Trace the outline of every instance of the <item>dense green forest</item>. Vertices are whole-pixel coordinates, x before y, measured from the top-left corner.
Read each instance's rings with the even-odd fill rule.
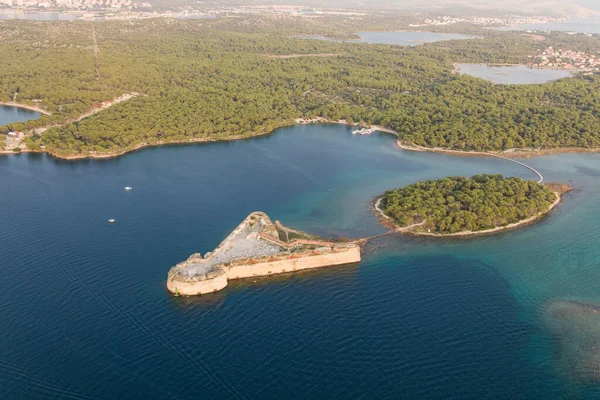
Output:
[[[547,210],[556,199],[556,194],[544,185],[518,178],[504,178],[500,175],[476,175],[471,178],[453,177],[420,182],[401,188],[385,192],[381,204],[382,210],[396,222],[401,228],[426,221],[417,230],[443,234],[449,234],[466,231],[474,232],[507,225],[529,218]]]
[[[0,101],[9,101],[15,96],[20,103],[35,104],[53,113],[34,121],[0,128],[0,133],[11,129],[26,130],[55,125],[27,143],[34,147],[44,144],[47,150],[57,155],[115,152],[145,144],[245,137],[268,132],[297,118],[321,116],[333,120],[351,118],[396,129],[403,141],[412,144],[468,150],[493,150],[530,147],[600,147],[600,76],[582,76],[541,85],[494,85],[483,80],[452,74],[454,62],[523,62],[529,54],[534,54],[542,43],[517,33],[485,30],[474,27],[452,27],[482,38],[434,43],[415,47],[332,42],[298,39],[295,35],[312,34],[347,37],[364,27],[341,18],[304,18],[258,16],[187,21],[165,19],[92,23],[84,22],[0,21]],[[549,34],[543,46],[566,43],[588,49],[600,43],[598,37]],[[130,101],[122,102],[78,122],[69,122],[105,101],[133,91],[141,94]],[[392,27],[395,19],[366,19],[370,26]],[[273,58],[269,55],[332,54],[328,57]]]

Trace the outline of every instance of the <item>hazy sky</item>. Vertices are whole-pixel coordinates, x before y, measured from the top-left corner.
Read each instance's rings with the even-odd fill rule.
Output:
[[[452,10],[459,12],[465,9],[474,9],[494,11],[516,14],[558,14],[584,17],[593,15],[600,16],[600,0],[145,0],[156,4],[169,5],[177,5],[193,3],[210,7],[217,5],[247,5],[270,4],[281,4],[302,5],[312,7],[335,8],[363,8],[400,9],[417,11],[421,10],[425,11],[429,10],[433,11]]]
[[[460,8],[471,8],[509,11],[515,13],[533,12],[538,13],[553,13],[584,14],[590,12],[600,12],[600,0],[363,0],[333,0],[333,3],[350,6],[385,7],[417,9],[421,8],[438,9],[459,7]],[[332,0],[325,3],[332,4]]]
[[[472,7],[482,9],[509,11],[515,13],[531,12],[548,13],[558,12],[561,13],[585,13],[590,10],[600,10],[600,0],[368,0],[364,1],[358,0],[337,0],[343,4],[355,4],[360,2],[366,5],[371,5],[403,8],[407,7],[417,9],[421,7],[438,8],[453,8],[455,7],[468,8]]]

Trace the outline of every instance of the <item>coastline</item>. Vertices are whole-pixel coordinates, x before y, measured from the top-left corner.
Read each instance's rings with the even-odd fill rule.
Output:
[[[37,106],[33,106],[16,102],[0,102],[0,106],[6,106],[19,108],[28,110],[40,113],[41,114],[48,116],[52,115],[50,112],[40,108]]]
[[[250,139],[271,134],[278,129],[297,125],[322,124],[339,124],[351,126],[357,126],[357,124],[349,124],[344,120],[332,121],[319,117],[308,120],[301,117],[277,126],[270,131],[256,132],[243,136],[239,135],[220,138],[193,138],[183,141],[175,141],[171,142],[159,141],[153,144],[149,143],[141,143],[129,148],[125,148],[116,152],[96,153],[87,153],[68,155],[63,155],[45,150],[36,150],[24,149],[20,152],[16,153],[11,150],[0,150],[0,155],[5,155],[27,153],[46,153],[58,159],[73,161],[87,159],[107,159],[119,157],[133,152],[147,148],[165,146],[183,145],[192,144],[230,141]],[[380,127],[373,126],[373,128],[390,133],[395,133],[392,130]],[[90,115],[86,115],[84,117],[80,117],[76,120],[80,120]]]
[[[455,150],[438,147],[425,147],[417,145],[410,145],[403,143],[399,138],[396,143],[398,147],[404,150],[423,152],[431,152],[462,156],[481,156],[490,157],[488,156],[500,157],[508,159],[515,158],[528,158],[556,154],[583,153],[595,153],[600,152],[600,148],[563,147],[547,149],[537,149],[515,148],[502,151],[473,151]]]
[[[448,234],[443,234],[427,232],[418,232],[409,230],[417,226],[423,225],[425,221],[405,227],[399,227],[389,216],[385,215],[379,206],[383,196],[377,197],[374,202],[374,212],[380,215],[380,224],[383,220],[382,226],[387,229],[390,229],[396,232],[417,236],[421,236],[438,237],[442,238],[447,237],[459,237],[483,235],[496,233],[507,230],[511,230],[519,227],[533,223],[549,214],[562,200],[562,194],[556,191],[554,191],[557,198],[549,207],[546,211],[537,214],[527,219],[506,225],[480,231],[464,231]]]
[[[352,125],[345,120],[329,120],[322,117],[317,117],[313,119],[307,119],[300,117],[277,126],[269,131],[252,133],[243,136],[239,135],[220,138],[193,138],[182,141],[159,141],[153,144],[147,143],[140,143],[132,147],[121,149],[115,152],[89,153],[84,153],[68,155],[63,155],[46,150],[38,150],[22,149],[21,153],[46,153],[58,159],[69,160],[98,159],[107,159],[119,157],[145,148],[173,145],[180,145],[240,140],[269,135],[281,128],[299,125],[322,124],[337,124],[351,126],[358,126],[357,122]],[[438,147],[427,147],[406,144],[401,141],[397,132],[392,129],[377,125],[371,125],[366,128],[397,136],[396,144],[400,149],[419,152],[432,152],[460,156],[497,157],[516,162],[511,158],[528,158],[556,154],[585,153],[600,153],[600,148],[563,147],[548,149],[510,149],[502,151],[473,151],[455,150]],[[9,150],[0,150],[0,155],[19,154]],[[82,119],[101,110],[95,112],[87,113],[74,121]],[[0,105],[13,105],[9,103],[0,103]],[[540,176],[538,172],[534,171]]]

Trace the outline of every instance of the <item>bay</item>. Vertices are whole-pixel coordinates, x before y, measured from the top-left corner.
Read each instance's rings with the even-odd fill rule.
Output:
[[[25,154],[0,157],[0,183],[3,188],[0,206],[0,322],[0,386],[6,399],[69,398],[103,399],[290,398],[354,398],[463,399],[468,398],[587,399],[600,398],[600,386],[572,379],[557,356],[555,338],[546,327],[548,302],[568,299],[599,303],[600,188],[600,155],[570,154],[541,157],[525,161],[543,173],[546,180],[569,183],[577,188],[548,218],[519,230],[471,239],[425,239],[390,234],[365,246],[362,263],[291,275],[233,282],[222,292],[200,297],[174,297],[165,290],[168,268],[195,252],[209,252],[249,213],[259,209],[290,226],[325,236],[363,237],[383,232],[370,209],[370,199],[387,189],[442,176],[493,173],[536,179],[531,171],[500,159],[408,152],[396,148],[394,138],[386,134],[352,135],[349,126],[314,125],[282,128],[269,136],[241,141],[153,148],[110,160],[62,161],[45,155]],[[565,337],[576,345],[578,337]]]
[[[6,125],[17,122],[23,122],[39,118],[41,115],[40,113],[19,107],[9,106],[0,105],[0,126]]]

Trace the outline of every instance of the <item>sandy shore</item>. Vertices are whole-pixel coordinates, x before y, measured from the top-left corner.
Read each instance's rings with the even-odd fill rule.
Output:
[[[51,113],[47,111],[36,106],[26,105],[28,104],[23,104],[15,102],[0,102],[0,105],[7,106],[15,107],[25,109],[43,114],[44,115],[52,115]]]
[[[413,231],[412,228],[423,225],[425,221],[405,227],[398,227],[389,216],[385,215],[379,206],[383,197],[379,197],[374,203],[374,211],[381,216],[380,221],[385,221],[381,224],[386,228],[398,232],[418,236],[443,237],[451,237],[472,236],[490,234],[512,229],[532,223],[540,219],[550,213],[562,200],[562,196],[559,192],[554,192],[557,197],[555,201],[551,204],[547,210],[531,217],[508,225],[480,231],[465,231],[449,234],[441,234],[437,233]]]
[[[528,158],[547,155],[557,154],[580,153],[595,153],[600,152],[600,148],[579,148],[581,147],[565,148],[539,149],[510,149],[502,151],[467,151],[447,149],[438,147],[426,147],[415,145],[409,145],[404,143],[400,140],[397,140],[397,146],[402,149],[406,150],[424,152],[431,152],[462,156],[483,156],[487,157],[491,156],[500,157],[508,159],[515,158]]]

